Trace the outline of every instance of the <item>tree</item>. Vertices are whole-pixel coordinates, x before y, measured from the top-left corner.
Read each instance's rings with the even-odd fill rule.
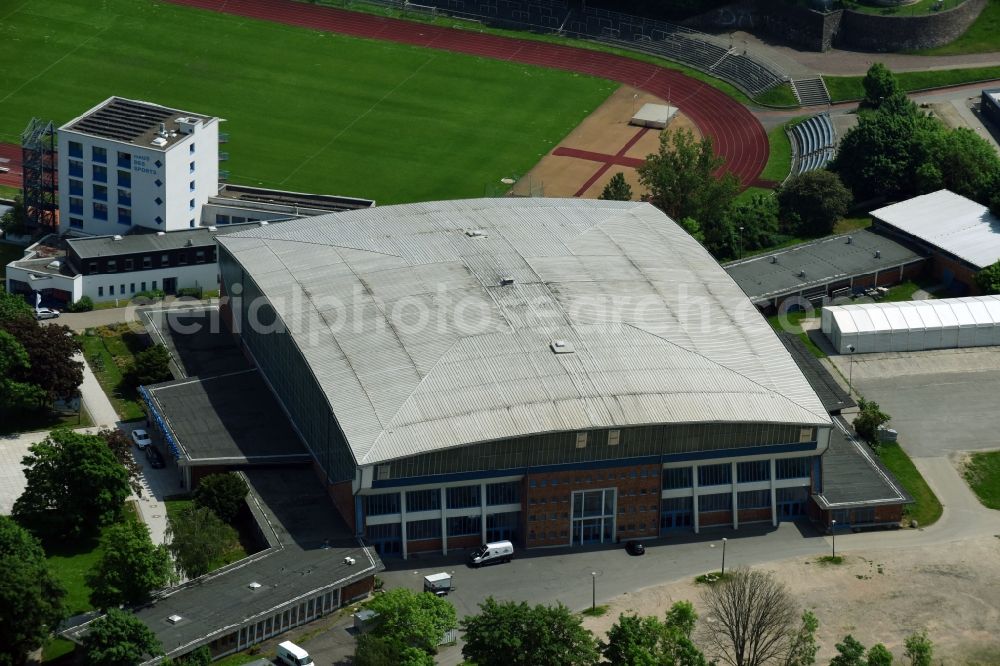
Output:
[[[708,230],[724,221],[725,214],[739,189],[739,184],[734,174],[726,173],[717,178],[715,174],[723,167],[725,161],[714,153],[711,140],[708,136],[697,142],[691,130],[681,129],[676,131],[661,133],[659,153],[649,155],[637,171],[640,183],[649,191],[650,202],[662,210],[674,220],[689,218],[696,219],[708,236]]]
[[[928,637],[925,631],[922,630],[907,637],[904,642],[905,650],[905,656],[909,659],[912,666],[931,666],[933,657],[933,643]]]
[[[83,377],[81,362],[74,359],[80,348],[68,327],[60,325],[40,325],[30,314],[26,317],[20,315],[10,319],[0,320],[0,329],[5,330],[16,338],[28,354],[30,368],[13,372],[11,376],[15,380],[36,385],[46,392],[50,401],[75,395]]]
[[[46,392],[34,384],[14,379],[15,375],[24,376],[30,367],[30,361],[27,353],[19,342],[11,334],[4,330],[0,330],[0,414],[6,414],[23,410],[32,410],[44,405],[47,400]]]
[[[134,494],[141,497],[143,492],[142,477],[142,471],[132,452],[132,444],[130,439],[124,432],[119,429],[104,428],[97,432],[97,436],[104,440],[115,457],[126,471],[129,484]]]
[[[989,203],[990,212],[996,217],[1000,217],[1000,180],[998,180],[993,189],[994,193],[989,200],[988,205]]]
[[[174,557],[177,569],[189,578],[195,578],[210,571],[213,562],[217,560],[238,541],[238,537],[234,529],[220,520],[211,510],[203,507],[191,506],[168,518],[168,549]]]
[[[128,373],[132,384],[136,386],[149,385],[171,380],[173,377],[169,367],[170,355],[166,348],[161,344],[156,344],[136,354],[134,363]]]
[[[714,650],[714,656],[733,666],[755,666],[784,659],[790,652],[794,635],[792,627],[797,615],[795,604],[786,589],[771,573],[744,568],[736,568],[726,578],[709,587],[702,596],[709,615],[716,620],[705,629],[705,640]]]
[[[842,642],[835,645],[838,654],[830,661],[830,666],[865,666],[865,650],[864,646],[850,635],[846,635]]]
[[[977,273],[975,277],[976,284],[979,290],[984,294],[1000,294],[1000,259],[998,261],[984,268]]]
[[[4,286],[0,283],[0,323],[19,318],[24,318],[29,319],[33,318],[32,309],[25,299],[18,295],[7,292]]]
[[[464,657],[480,666],[590,666],[598,662],[599,656],[593,634],[581,626],[581,619],[561,604],[554,606],[539,605],[532,607],[523,602],[497,602],[491,597],[479,605],[481,613],[462,619],[461,624],[466,642],[462,651]]]
[[[878,403],[859,398],[858,402],[859,412],[852,424],[858,436],[875,449],[880,443],[878,428],[892,418],[887,414],[882,412]]]
[[[27,233],[29,230],[29,221],[27,213],[27,209],[24,203],[22,194],[19,193],[14,195],[12,207],[0,217],[0,231],[11,234],[20,235]]]
[[[729,256],[740,257],[747,251],[774,246],[778,230],[779,207],[777,198],[771,193],[756,193],[746,198],[733,201],[727,214],[727,228],[736,234],[734,251]]]
[[[92,622],[88,632],[82,641],[82,647],[87,663],[96,666],[136,666],[150,657],[162,654],[162,647],[151,630],[140,620],[131,613],[117,609],[110,609],[107,614]]]
[[[867,653],[867,666],[891,666],[893,661],[893,657],[891,653],[883,644],[879,643],[871,647]]]
[[[858,106],[863,109],[879,109],[882,105],[883,101],[899,91],[897,82],[891,71],[881,63],[872,63],[861,83],[866,93]]]
[[[247,484],[237,473],[230,473],[211,474],[203,478],[194,493],[194,501],[196,505],[210,509],[221,521],[232,524],[240,510],[245,504],[245,498],[248,492]]]
[[[101,526],[113,522],[119,517],[124,502],[130,492],[127,473],[101,437],[59,429],[50,432],[46,439],[29,447],[30,454],[22,459],[27,487],[14,504],[12,516],[22,524],[34,530],[56,529],[71,536],[92,534]]]
[[[0,606],[3,610],[3,620],[0,624],[0,666],[17,666],[26,663],[29,652],[39,648],[64,617],[63,598],[66,592],[48,570],[44,553],[38,541],[10,517],[0,516],[0,581]]]
[[[131,605],[147,602],[152,591],[163,587],[171,581],[173,565],[167,548],[162,545],[154,545],[151,540],[149,530],[145,524],[135,520],[130,520],[109,527],[102,537],[101,557],[95,568],[86,579],[92,590],[91,601],[97,608],[111,608],[122,604]]]
[[[178,666],[208,666],[213,662],[211,651],[208,646],[202,646],[196,650],[178,659],[174,663]]]
[[[622,172],[617,172],[606,185],[599,198],[603,200],[622,201],[631,201],[633,194],[630,186],[626,181]]]
[[[817,618],[811,611],[805,610],[802,615],[799,629],[792,637],[787,655],[784,661],[784,666],[810,666],[815,663],[816,655],[819,649],[815,635],[819,625]]]
[[[417,648],[402,645],[394,639],[377,636],[369,633],[358,638],[356,651],[352,664],[356,666],[433,666],[435,662],[433,656]]]
[[[618,621],[608,632],[608,642],[599,644],[606,660],[617,666],[704,666],[706,662],[704,656],[693,643],[690,638],[697,616],[690,602],[682,601],[674,604],[667,613],[665,622],[660,622],[657,618],[621,614]]]
[[[845,215],[852,201],[852,195],[836,174],[825,170],[815,170],[791,177],[778,191],[777,196],[781,217],[789,231],[794,234],[815,237],[826,235],[832,232],[836,222]]]
[[[455,610],[451,603],[436,595],[425,592],[416,593],[404,588],[397,588],[376,596],[368,605],[369,609],[379,614],[378,623],[372,634],[396,642],[401,647],[415,647],[428,654],[434,654],[446,632],[456,627],[457,623]]]
[[[922,183],[921,191],[928,192],[944,188],[988,206],[1000,179],[1000,157],[990,143],[969,128],[956,128],[951,130],[934,132],[927,135],[924,150],[927,155],[926,166],[940,175],[938,181]]]

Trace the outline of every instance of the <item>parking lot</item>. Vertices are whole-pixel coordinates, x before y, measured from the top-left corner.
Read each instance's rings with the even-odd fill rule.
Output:
[[[876,401],[892,418],[889,426],[898,431],[903,448],[913,457],[942,457],[961,451],[1000,448],[1000,411],[996,410],[997,397],[1000,393],[1000,353],[994,348],[968,348],[899,353],[856,354],[853,359],[845,356],[830,357],[845,377],[851,376],[855,389],[868,399]]]

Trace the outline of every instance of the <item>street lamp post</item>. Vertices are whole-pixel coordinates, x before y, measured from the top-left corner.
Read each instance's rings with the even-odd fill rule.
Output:
[[[836,557],[835,540],[836,519],[833,519],[831,528],[832,544],[832,557],[834,558]]]
[[[593,570],[592,575],[592,610],[596,610],[596,582],[597,572]]]
[[[727,538],[723,537],[722,540],[723,543],[722,556],[721,577],[724,577],[725,571],[725,558],[726,550]]]
[[[739,259],[742,259],[742,238],[744,227],[740,225],[739,230]]]
[[[850,354],[849,367],[849,394],[851,394],[853,390],[852,386],[853,364],[853,357],[855,350],[854,345],[848,345],[847,348]]]

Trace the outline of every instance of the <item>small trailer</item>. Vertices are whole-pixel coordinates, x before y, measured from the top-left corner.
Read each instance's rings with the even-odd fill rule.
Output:
[[[453,585],[451,574],[443,572],[429,575],[424,577],[424,591],[432,593],[438,596],[444,596],[455,589]]]

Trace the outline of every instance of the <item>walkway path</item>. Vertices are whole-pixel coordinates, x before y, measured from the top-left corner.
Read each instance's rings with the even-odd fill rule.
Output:
[[[676,104],[697,126],[702,133],[713,138],[715,151],[725,158],[727,168],[735,174],[744,186],[755,181],[767,162],[769,150],[766,133],[761,125],[746,108],[721,91],[674,70],[608,53],[562,45],[427,25],[287,0],[244,0],[236,4],[222,0],[170,0],[175,3],[243,16],[359,37],[378,39],[576,72],[617,81],[640,89]]]

